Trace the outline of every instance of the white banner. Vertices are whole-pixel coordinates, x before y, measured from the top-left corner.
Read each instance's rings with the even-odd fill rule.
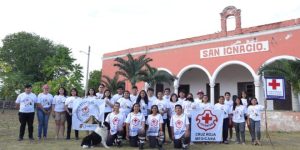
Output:
[[[96,119],[99,121],[104,121],[104,117],[105,101],[101,99],[87,100],[89,99],[81,99],[83,100],[74,101],[73,105],[72,116],[72,129],[81,130],[95,130],[98,124],[93,124],[93,120]]]
[[[264,83],[265,85],[265,95],[267,100],[285,100],[285,79],[281,77],[265,77]]]
[[[202,110],[196,110],[192,111],[191,126],[191,140],[194,141],[213,141],[217,142],[218,141],[222,141],[222,134],[223,118],[223,114],[221,110],[216,110],[204,109]]]

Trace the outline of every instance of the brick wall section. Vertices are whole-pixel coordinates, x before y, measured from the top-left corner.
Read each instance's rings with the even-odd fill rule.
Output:
[[[300,131],[300,114],[299,112],[283,111],[267,111],[267,115],[268,129],[270,131],[280,131],[289,132],[296,131]],[[261,126],[261,130],[265,130],[265,114],[263,111],[262,115]]]

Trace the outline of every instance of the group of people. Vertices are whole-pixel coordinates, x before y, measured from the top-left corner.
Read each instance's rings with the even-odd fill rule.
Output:
[[[197,98],[194,98],[192,92],[186,95],[184,91],[179,91],[178,95],[174,93],[171,95],[171,90],[167,88],[154,94],[154,89],[148,87],[147,91],[143,90],[139,92],[136,86],[132,87],[131,91],[125,90],[121,86],[117,90],[117,94],[112,95],[111,91],[105,88],[104,84],[100,84],[98,92],[91,88],[89,90],[86,98],[93,100],[101,100],[105,101],[104,120],[110,125],[106,142],[108,146],[117,145],[121,145],[123,139],[128,139],[130,146],[143,148],[146,139],[150,148],[162,147],[164,143],[173,143],[175,148],[182,148],[186,149],[191,142],[191,110],[214,109],[223,110],[223,141],[220,143],[229,144],[228,140],[232,139],[232,129],[235,128],[236,136],[236,143],[245,144],[245,126],[248,126],[251,136],[252,144],[256,145],[260,145],[260,129],[261,111],[265,109],[263,105],[258,105],[256,97],[248,100],[246,92],[242,92],[240,97],[235,96],[233,100],[229,91],[218,98],[218,103],[211,104],[207,95],[201,90],[197,92]],[[38,139],[47,138],[48,121],[51,114],[55,120],[56,128],[55,127],[56,138],[63,138],[70,139],[72,123],[72,111],[74,102],[81,99],[78,95],[78,91],[73,87],[68,94],[65,88],[61,87],[54,97],[50,94],[48,85],[42,85],[43,92],[36,96],[32,91],[31,85],[25,85],[25,91],[18,96],[16,100],[16,105],[19,110],[20,131],[18,140],[23,141],[26,123],[28,126],[28,135],[30,140],[34,140],[33,135],[33,122],[36,107],[38,122]],[[67,120],[67,133],[66,137],[64,136],[65,124]],[[78,131],[75,129],[75,139],[79,139]],[[166,132],[168,132],[168,142],[166,138]]]

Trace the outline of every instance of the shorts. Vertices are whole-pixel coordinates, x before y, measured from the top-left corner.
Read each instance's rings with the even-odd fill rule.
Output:
[[[57,121],[65,121],[66,119],[66,113],[64,112],[55,112],[55,118],[53,118]]]

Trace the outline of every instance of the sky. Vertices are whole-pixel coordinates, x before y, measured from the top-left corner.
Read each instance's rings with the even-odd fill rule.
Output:
[[[242,28],[260,25],[297,18],[300,18],[300,0],[211,0],[0,0],[0,17],[1,21],[0,30],[0,39],[2,40],[6,35],[22,31],[30,32],[49,39],[58,44],[62,44],[72,49],[72,54],[76,61],[83,66],[83,73],[86,74],[87,59],[87,55],[79,51],[88,51],[88,46],[91,46],[90,71],[95,70],[100,70],[102,66],[102,57],[104,53],[111,52],[146,45],[186,38],[218,32],[221,30],[220,17],[220,13],[226,7],[232,5],[241,10]],[[234,28],[234,19],[229,19],[228,28]]]

